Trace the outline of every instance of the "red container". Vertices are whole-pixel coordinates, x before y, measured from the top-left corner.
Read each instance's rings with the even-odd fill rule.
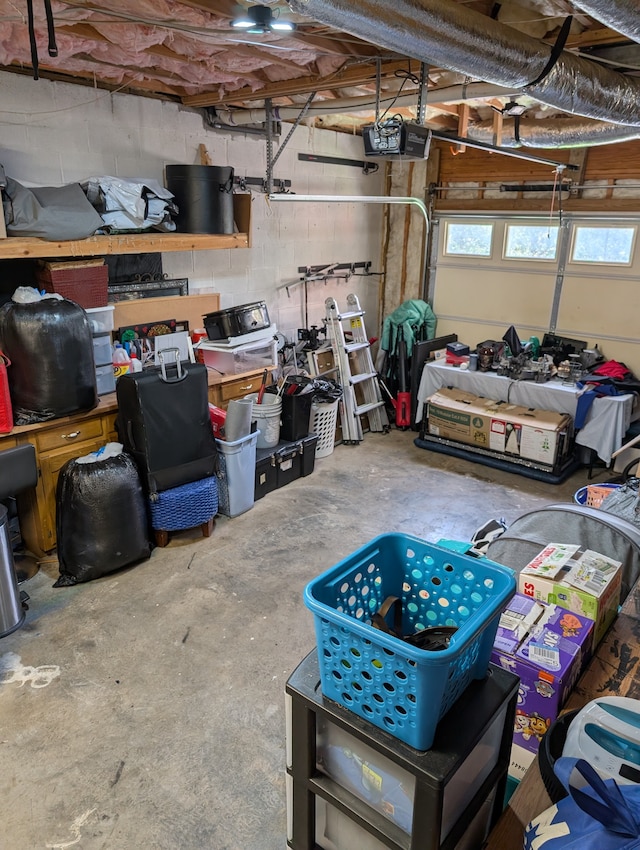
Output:
[[[210,403],[209,404],[209,413],[215,438],[222,439],[222,431],[224,427],[226,419],[226,411]]]
[[[0,351],[0,433],[9,433],[13,428],[13,417],[11,399],[9,389],[7,367],[11,365],[11,361]]]

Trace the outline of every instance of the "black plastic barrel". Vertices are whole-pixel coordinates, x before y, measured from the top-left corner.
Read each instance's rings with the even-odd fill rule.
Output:
[[[230,234],[234,232],[233,194],[234,169],[228,166],[190,165],[166,165],[166,182],[168,190],[173,193],[179,211],[175,219],[178,231],[187,233]]]

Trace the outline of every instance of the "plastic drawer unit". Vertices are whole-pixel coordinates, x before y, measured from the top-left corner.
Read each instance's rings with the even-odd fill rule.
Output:
[[[291,850],[338,850],[390,848],[398,850],[458,850],[479,847],[502,811],[518,688],[518,677],[491,664],[486,678],[472,683],[440,723],[431,750],[418,751],[322,695],[317,655],[314,649],[300,664],[286,684],[287,734],[287,842]]]

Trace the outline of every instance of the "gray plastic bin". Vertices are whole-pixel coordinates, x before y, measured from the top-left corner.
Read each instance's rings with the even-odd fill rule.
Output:
[[[232,442],[215,439],[219,452],[218,492],[219,500],[219,513],[229,517],[233,517],[245,512],[254,506],[256,451],[259,430],[247,436]]]

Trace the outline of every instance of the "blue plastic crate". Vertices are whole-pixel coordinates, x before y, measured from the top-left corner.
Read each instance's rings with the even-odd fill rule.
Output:
[[[149,500],[152,528],[157,530],[172,531],[194,528],[208,521],[218,513],[218,489],[216,476],[211,476],[197,481],[159,492],[155,501]]]
[[[314,615],[323,694],[418,750],[430,749],[438,722],[473,680],[485,677],[501,612],[516,590],[515,574],[510,568],[454,552],[411,536],[394,533],[381,535],[305,586],[304,602]],[[423,650],[371,626],[371,618],[388,596],[398,596],[402,601],[404,635],[432,626],[457,626],[448,648],[440,651]]]

